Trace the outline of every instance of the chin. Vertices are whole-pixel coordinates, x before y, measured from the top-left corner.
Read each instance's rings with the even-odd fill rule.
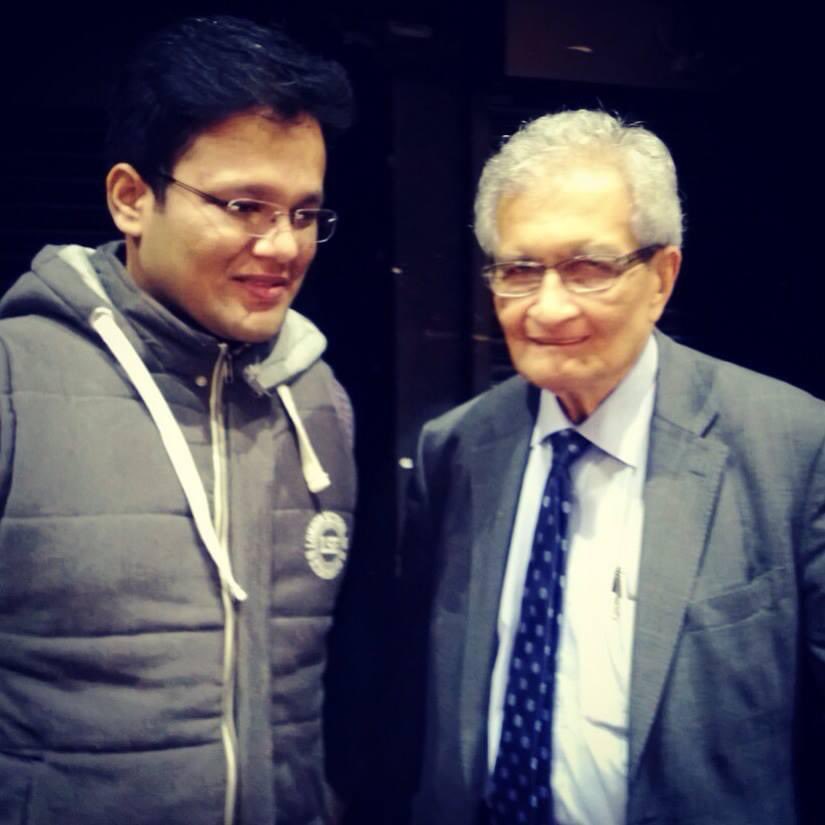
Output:
[[[577,373],[573,370],[557,369],[548,369],[546,365],[527,364],[518,370],[522,377],[530,383],[540,388],[556,395],[580,391],[582,384],[589,384],[586,376]]]
[[[518,372],[526,381],[542,390],[547,390],[553,393],[565,390],[565,382],[559,378],[558,374],[548,374],[539,370],[532,370],[528,369],[524,370],[519,369]]]
[[[260,315],[248,314],[231,322],[228,318],[224,324],[215,324],[212,331],[218,337],[240,342],[253,344],[266,342],[276,336],[283,325],[285,313],[279,313],[274,317],[270,315],[264,318]]]
[[[543,389],[547,389],[553,392],[564,388],[566,383],[572,378],[565,370],[559,368],[558,364],[548,363],[548,359],[539,357],[532,359],[525,359],[520,363],[515,364],[517,371],[529,382]]]
[[[241,328],[234,330],[234,334],[227,334],[226,337],[239,342],[253,344],[263,343],[270,340],[277,335],[280,329],[280,324],[276,327],[265,329],[247,329]]]

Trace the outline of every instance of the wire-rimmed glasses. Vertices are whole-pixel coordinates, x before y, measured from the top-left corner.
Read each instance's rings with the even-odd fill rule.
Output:
[[[288,210],[275,203],[249,198],[236,198],[228,200],[203,191],[181,181],[166,173],[159,173],[164,180],[198,196],[206,202],[220,207],[248,235],[254,238],[268,237],[278,226],[281,216],[287,216],[291,230],[304,238],[312,237],[313,243],[324,243],[332,237],[336,228],[338,217],[334,210],[317,207],[298,207]]]
[[[621,256],[577,256],[559,261],[552,265],[533,260],[518,260],[495,262],[483,267],[482,274],[492,292],[499,297],[523,297],[538,291],[548,270],[552,270],[557,273],[562,284],[569,292],[576,294],[588,294],[602,292],[611,288],[623,274],[637,264],[649,261],[657,251],[663,248],[663,244],[651,244]]]

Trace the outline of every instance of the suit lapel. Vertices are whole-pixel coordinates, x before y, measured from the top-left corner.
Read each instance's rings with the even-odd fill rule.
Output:
[[[701,375],[696,355],[658,335],[660,363],[656,405],[652,422],[647,473],[644,496],[645,516],[640,567],[630,697],[629,781],[634,777],[659,705],[681,629],[686,608],[706,543],[727,456],[727,449],[722,443],[706,437],[717,413],[710,394],[711,374]]]
[[[727,447],[708,436],[717,412],[712,395],[711,362],[699,362],[697,355],[657,333],[659,360],[657,399],[652,423],[645,494],[645,522],[642,545],[631,684],[628,780],[632,781],[650,733],[682,627],[684,615],[708,535],[727,457]],[[471,565],[461,686],[460,717],[462,767],[469,788],[482,787],[486,773],[486,731],[490,678],[495,658],[499,602],[513,523],[535,415],[528,400],[528,386],[522,382],[494,406],[487,428],[472,453],[468,468],[472,490],[468,519],[472,538]]]
[[[520,381],[518,390],[508,402],[498,404],[488,433],[473,451],[470,468],[472,497],[470,518],[472,539],[470,580],[460,702],[461,750],[465,778],[469,787],[478,787],[486,773],[486,720],[488,715],[489,689],[496,648],[499,602],[513,524],[534,421],[527,385]]]

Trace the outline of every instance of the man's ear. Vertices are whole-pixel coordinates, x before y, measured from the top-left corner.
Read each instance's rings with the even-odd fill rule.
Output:
[[[134,167],[126,163],[119,163],[112,167],[106,178],[107,205],[115,225],[125,236],[137,239],[142,235],[147,217],[153,211],[155,203],[153,192]]]
[[[657,276],[657,290],[654,296],[651,308],[654,323],[660,318],[672,294],[680,270],[682,258],[681,250],[673,245],[668,245],[656,253],[651,263]]]

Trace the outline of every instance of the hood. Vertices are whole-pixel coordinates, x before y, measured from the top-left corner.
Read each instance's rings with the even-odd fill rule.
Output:
[[[188,356],[213,359],[221,342],[213,336],[186,323],[136,286],[117,257],[123,242],[114,242],[96,250],[76,245],[46,246],[33,260],[31,270],[19,278],[0,302],[0,318],[36,315],[57,318],[91,336],[97,337],[90,320],[95,310],[103,307],[111,310],[122,330],[144,360],[154,366],[168,366],[167,361],[179,351],[185,350]],[[241,345],[235,348],[236,370],[257,394],[272,394],[277,386],[289,383],[319,360],[326,348],[326,339],[314,324],[294,310],[289,309],[279,334],[270,341],[255,345]]]
[[[49,246],[43,248],[33,260],[31,270],[20,277],[5,294],[0,304],[0,318],[6,318],[36,315],[57,318],[90,332],[89,316],[96,307],[111,304],[95,271],[90,262],[94,250],[78,246]]]
[[[56,318],[92,337],[101,338],[141,396],[156,424],[190,502],[205,498],[186,443],[151,374],[151,369],[196,374],[212,367],[224,342],[184,322],[136,285],[118,258],[123,242],[114,242],[94,250],[79,246],[46,246],[34,259],[31,271],[23,275],[0,302],[0,319],[33,315]],[[277,396],[294,429],[306,486],[314,494],[331,484],[314,450],[289,389],[290,382],[317,362],[326,347],[326,339],[310,321],[291,309],[286,314],[280,332],[268,343],[253,345],[232,343],[233,365],[255,393]],[[216,548],[213,557],[221,570],[226,566],[204,515],[202,532],[206,546]],[[220,575],[236,588],[230,572]],[[204,508],[192,505],[194,513]],[[182,454],[184,466],[177,460]]]

